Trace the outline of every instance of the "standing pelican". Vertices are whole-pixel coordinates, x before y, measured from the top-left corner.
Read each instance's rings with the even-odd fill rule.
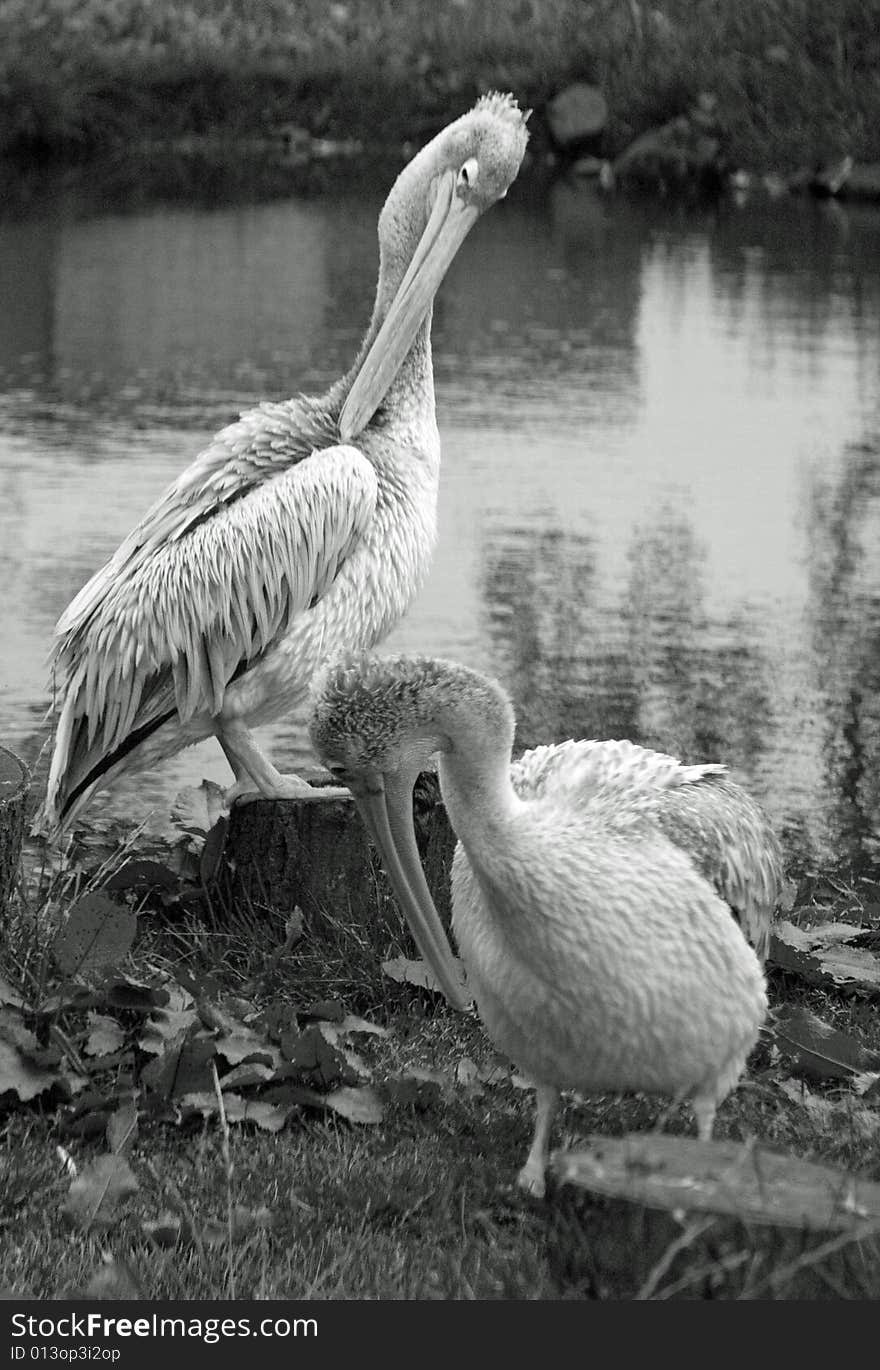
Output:
[[[438,753],[441,788],[449,819],[459,839],[452,866],[452,925],[481,1017],[493,1041],[532,1076],[537,1088],[537,1120],[533,1143],[517,1182],[529,1194],[543,1196],[550,1129],[560,1089],[642,1091],[691,1098],[701,1139],[711,1137],[717,1105],[737,1083],[766,1013],[767,999],[759,951],[764,949],[781,877],[781,853],[766,818],[748,794],[727,778],[723,765],[684,765],[674,758],[622,741],[573,741],[536,748],[510,764],[515,722],[512,704],[497,682],[457,664],[435,659],[357,654],[329,668],[315,689],[310,727],[312,742],[336,777],[349,786],[379,848],[419,945],[450,1000],[461,1008],[465,995],[420,866],[412,825],[413,780],[431,754]]]
[[[147,767],[212,734],[218,738],[236,777],[228,799],[251,788],[273,799],[310,792],[300,777],[282,775],[259,750],[249,729],[285,713],[306,691],[318,665],[342,649],[374,645],[398,622],[424,580],[434,543],[440,450],[435,415],[430,335],[433,298],[459,247],[480,214],[505,195],[520,166],[527,140],[526,118],[510,95],[489,94],[434,138],[400,173],[379,216],[379,280],[371,320],[354,367],[323,396],[261,404],[224,429],[168,489],[62,614],[56,629],[54,676],[61,703],[47,795],[36,829],[51,834],[81,811],[95,791],[125,771]]]

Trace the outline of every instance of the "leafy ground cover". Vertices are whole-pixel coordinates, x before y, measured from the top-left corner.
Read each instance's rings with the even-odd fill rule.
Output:
[[[204,847],[191,823],[161,854],[143,838],[118,849],[105,833],[62,870],[41,869],[31,858],[6,925],[0,968],[0,1289],[38,1299],[73,1293],[125,1298],[631,1298],[878,1297],[880,1282],[875,1235],[777,1228],[718,1214],[667,1212],[557,1184],[544,1203],[527,1202],[512,1186],[530,1139],[532,1094],[510,1063],[498,1058],[476,1019],[452,1014],[420,981],[402,929],[376,945],[367,930],[337,925],[316,945],[298,914],[221,907]],[[748,1079],[720,1110],[717,1134],[880,1179],[880,1035],[875,1012],[880,886],[811,876],[789,890],[770,977],[776,1022],[754,1053]],[[588,1134],[663,1131],[693,1135],[689,1113],[643,1097],[570,1097],[556,1139],[566,1149]],[[820,938],[817,928],[848,927],[856,939],[848,954],[844,932]]]
[[[344,0],[326,5],[323,0],[149,0],[6,0],[0,11],[0,149],[83,154],[144,138],[206,133],[237,135],[294,123],[316,136],[353,137],[385,146],[421,137],[464,110],[478,92],[495,86],[511,90],[538,109],[572,78],[596,81],[609,99],[608,153],[615,156],[637,133],[684,112],[702,91],[716,94],[732,159],[747,167],[786,170],[849,152],[860,162],[880,158],[880,35],[873,0],[664,0],[650,6],[638,0],[515,0],[490,6],[477,0]]]

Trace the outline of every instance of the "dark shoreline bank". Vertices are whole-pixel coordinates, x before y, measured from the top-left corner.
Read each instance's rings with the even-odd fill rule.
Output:
[[[163,144],[203,138],[238,142],[282,137],[361,143],[367,155],[416,147],[490,88],[508,89],[533,108],[533,152],[540,159],[551,147],[544,111],[551,98],[573,80],[593,81],[608,99],[608,120],[596,152],[613,160],[641,134],[685,113],[707,92],[716,100],[725,157],[730,166],[785,174],[850,155],[859,163],[880,161],[880,2],[865,0],[665,0],[650,7],[633,0],[528,0],[488,7],[471,0],[399,0],[395,5],[368,0],[326,5],[316,0],[264,0],[259,7],[208,0],[117,0],[111,8],[97,0],[8,0],[0,17],[0,155],[68,162],[121,153],[146,139]]]

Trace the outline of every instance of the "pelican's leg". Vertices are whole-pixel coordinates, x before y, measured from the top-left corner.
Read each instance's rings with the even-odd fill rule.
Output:
[[[536,1123],[534,1136],[528,1156],[517,1178],[517,1185],[525,1193],[536,1198],[543,1198],[545,1193],[545,1174],[548,1161],[550,1131],[559,1101],[559,1091],[553,1087],[539,1084],[536,1088]]]
[[[228,806],[240,798],[256,798],[261,796],[268,799],[321,798],[348,795],[348,791],[340,787],[315,787],[295,774],[285,775],[279,772],[260,749],[246,725],[238,720],[222,720],[216,726],[216,735],[233,770],[236,783],[225,792],[225,800]]]
[[[692,1107],[696,1118],[698,1139],[705,1141],[711,1141],[713,1133],[714,1121],[717,1109],[717,1102],[713,1097],[699,1096],[692,1099]]]

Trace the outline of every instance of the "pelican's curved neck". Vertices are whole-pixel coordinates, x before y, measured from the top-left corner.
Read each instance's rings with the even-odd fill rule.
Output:
[[[439,753],[438,766],[442,794],[451,825],[467,846],[473,840],[505,823],[519,807],[520,801],[511,784],[510,773],[513,726],[505,713],[491,719],[482,714],[471,714],[450,721],[448,732],[453,744],[451,750]]]

